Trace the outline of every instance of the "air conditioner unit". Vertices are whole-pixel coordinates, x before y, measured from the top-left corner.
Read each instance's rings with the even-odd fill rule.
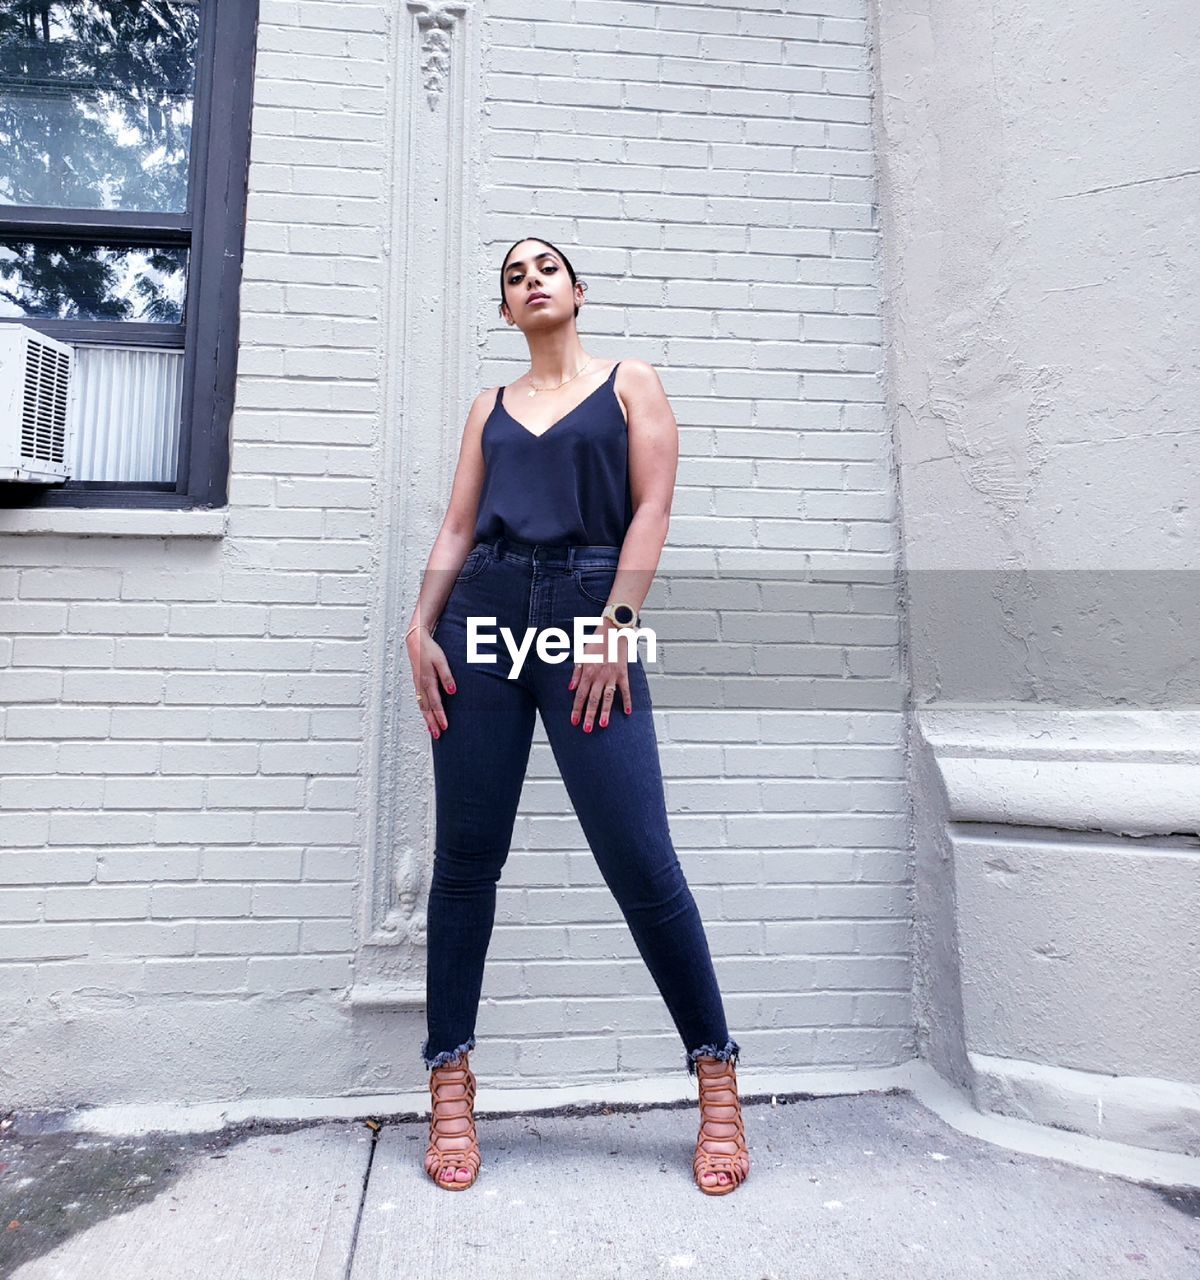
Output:
[[[60,483],[70,478],[68,461],[70,391],[74,349],[21,324],[0,324],[0,480],[36,483]]]

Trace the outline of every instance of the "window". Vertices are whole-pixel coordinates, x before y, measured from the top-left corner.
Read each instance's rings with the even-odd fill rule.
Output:
[[[209,507],[226,503],[229,421],[233,405],[257,0],[0,0],[0,325],[21,324],[73,347],[67,482],[54,485],[0,480],[0,506]]]

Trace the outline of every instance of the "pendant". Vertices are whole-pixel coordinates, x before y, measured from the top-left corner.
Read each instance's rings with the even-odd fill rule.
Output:
[[[531,390],[527,393],[529,398],[534,398],[537,394],[536,390]]]

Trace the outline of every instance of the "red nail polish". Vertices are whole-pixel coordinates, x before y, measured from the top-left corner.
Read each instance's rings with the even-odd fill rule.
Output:
[[[608,723],[608,718],[602,718],[600,722],[601,727],[607,727]]]
[[[589,724],[585,724],[584,728],[586,732],[590,733],[593,727]]]
[[[456,686],[452,684],[448,688],[448,692],[452,694],[456,692]]]

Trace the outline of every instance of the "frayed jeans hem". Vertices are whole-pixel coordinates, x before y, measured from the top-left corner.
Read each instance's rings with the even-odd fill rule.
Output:
[[[476,1043],[475,1037],[471,1036],[468,1040],[452,1050],[443,1051],[431,1056],[427,1053],[430,1045],[427,1038],[421,1046],[421,1057],[427,1069],[448,1065],[461,1059],[462,1055],[474,1048]]]
[[[685,1062],[689,1075],[693,1076],[697,1075],[696,1060],[701,1057],[708,1057],[736,1063],[740,1053],[740,1047],[735,1040],[729,1039],[722,1048],[714,1044],[707,1044],[687,1052],[685,1056]]]

